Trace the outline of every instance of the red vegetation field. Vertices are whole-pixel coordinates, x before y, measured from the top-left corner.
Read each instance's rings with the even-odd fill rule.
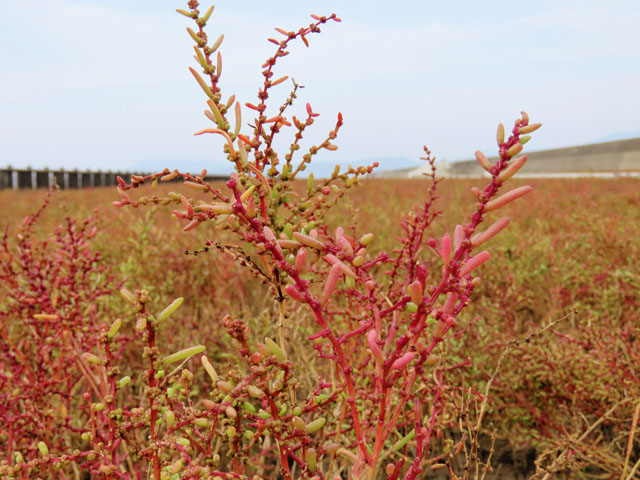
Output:
[[[46,192],[0,192],[3,209],[1,223],[9,227],[1,256],[0,318],[4,327],[0,341],[0,441],[4,466],[31,461],[31,474],[14,472],[15,477],[74,478],[97,463],[91,461],[107,440],[109,427],[92,418],[102,412],[97,398],[112,378],[131,377],[130,385],[117,390],[132,425],[144,420],[145,399],[145,363],[140,346],[140,319],[117,292],[121,285],[151,297],[144,305],[157,313],[177,297],[185,297],[183,306],[159,327],[157,344],[161,357],[193,345],[201,345],[220,376],[237,382],[243,368],[238,363],[238,344],[228,336],[230,318],[241,319],[253,342],[267,337],[284,339],[298,394],[310,395],[319,378],[336,381],[329,362],[317,356],[309,335],[309,312],[301,307],[290,307],[278,333],[277,308],[267,286],[234,260],[238,253],[225,247],[203,249],[208,239],[226,245],[230,234],[205,226],[185,233],[166,208],[118,209],[110,204],[118,196],[113,189],[54,192],[49,205],[35,218]],[[447,409],[439,420],[438,433],[423,464],[429,477],[463,475],[476,441],[476,460],[489,478],[635,478],[639,450],[636,438],[640,365],[639,332],[640,197],[637,180],[535,180],[531,195],[500,210],[512,219],[507,229],[488,243],[492,258],[478,269],[481,282],[458,321],[458,335],[436,349],[438,371],[447,373]],[[346,224],[356,228],[355,237],[371,231],[377,235],[367,254],[394,249],[395,238],[405,235],[398,221],[424,198],[428,181],[366,180],[327,216],[330,229]],[[439,184],[437,205],[451,222],[470,214],[475,200],[468,190],[479,181],[446,180]],[[181,402],[188,411],[205,399],[209,378],[193,359],[175,380],[184,385]],[[145,427],[139,428],[130,439],[122,432],[112,460],[125,472],[135,471],[144,457]],[[349,472],[350,432],[332,436],[321,463],[326,475]],[[100,355],[104,334],[117,317],[123,322],[111,352],[118,360],[117,375],[105,378],[84,354]],[[274,479],[273,443],[246,454],[256,463],[252,473]],[[179,472],[196,453],[179,443],[162,454],[163,469]],[[392,465],[413,452],[392,445],[410,430],[401,421],[386,447]],[[431,234],[438,239],[449,225],[435,218]],[[322,414],[333,422],[345,415],[328,407]],[[438,258],[425,242],[421,258]],[[211,453],[227,468],[234,458]],[[331,443],[344,445],[341,453],[331,455]],[[191,439],[197,432],[188,430],[175,437]],[[43,462],[42,448],[58,462]],[[33,318],[43,311],[56,311],[52,317]],[[487,402],[483,403],[489,378],[493,379]],[[319,401],[333,402],[329,388]],[[482,425],[475,424],[484,407]],[[217,442],[216,453],[227,450]],[[34,233],[24,243],[27,229]],[[313,421],[311,409],[304,422]],[[166,415],[168,403],[157,415]]]

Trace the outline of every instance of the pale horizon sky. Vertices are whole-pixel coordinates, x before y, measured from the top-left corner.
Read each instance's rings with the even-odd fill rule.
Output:
[[[340,110],[346,122],[337,139],[338,152],[323,152],[316,161],[360,164],[380,160],[383,168],[404,168],[420,156],[425,143],[441,161],[471,159],[476,148],[495,155],[495,130],[499,121],[510,127],[522,108],[544,126],[527,146],[530,151],[640,136],[640,4],[637,0],[505,2],[452,1],[448,2],[404,1],[218,1],[207,30],[211,39],[224,32],[222,87],[224,99],[235,93],[242,103],[256,101],[262,63],[276,48],[265,39],[278,36],[273,27],[293,29],[310,24],[309,14],[338,14],[344,21],[323,26],[321,34],[309,36],[310,48],[297,44],[275,69],[276,78],[288,74],[305,87],[291,111],[302,117],[307,100],[321,116],[308,135],[306,146],[322,142]],[[204,117],[205,97],[187,70],[194,65],[192,42],[185,29],[193,23],[174,11],[186,7],[186,1],[148,0],[0,0],[0,63],[0,166],[161,171],[164,167],[221,172],[230,170],[221,153],[221,139],[216,136],[193,137],[194,131],[214,125]],[[290,92],[288,82],[274,88],[271,113]],[[293,133],[284,134],[279,146],[284,148]],[[251,121],[250,110],[243,108],[243,123]]]

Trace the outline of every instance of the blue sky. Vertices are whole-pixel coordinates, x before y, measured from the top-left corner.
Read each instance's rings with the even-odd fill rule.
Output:
[[[640,4],[637,0],[504,2],[454,1],[225,1],[218,1],[207,31],[212,38],[224,32],[222,89],[225,98],[235,93],[242,102],[255,101],[263,61],[274,51],[265,38],[277,36],[272,27],[292,29],[309,24],[308,14],[337,13],[344,22],[325,26],[321,34],[310,37],[311,49],[298,44],[276,69],[276,75],[289,75],[305,86],[293,111],[302,116],[307,100],[321,114],[306,146],[321,141],[341,110],[346,122],[336,142],[340,150],[319,155],[318,163],[360,163],[377,160],[386,168],[405,167],[420,155],[425,143],[439,159],[450,161],[471,158],[478,147],[493,155],[496,123],[510,125],[523,108],[544,126],[529,145],[530,151],[640,135]],[[212,125],[203,115],[206,100],[187,69],[194,65],[192,43],[185,30],[191,21],[173,11],[186,6],[186,1],[0,0],[0,63],[0,165],[105,169],[160,170],[164,167],[225,172],[229,164],[221,158],[221,139],[211,136],[193,137],[193,132]],[[284,99],[288,93],[287,83],[274,88],[274,100]]]

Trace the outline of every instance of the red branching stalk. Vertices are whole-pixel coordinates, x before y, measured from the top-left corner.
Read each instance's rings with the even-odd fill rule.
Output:
[[[25,218],[16,236],[18,242],[10,242],[7,228],[2,241],[0,256],[0,277],[3,297],[10,299],[0,312],[0,320],[6,327],[0,331],[0,381],[2,385],[0,397],[0,433],[7,436],[6,460],[11,464],[16,456],[27,462],[35,459],[37,452],[33,438],[41,439],[49,448],[62,452],[68,450],[66,437],[75,431],[76,426],[68,421],[67,414],[73,407],[71,392],[77,389],[81,380],[76,366],[84,364],[76,345],[96,346],[99,329],[97,318],[99,313],[97,300],[112,291],[114,285],[108,267],[100,262],[100,254],[91,251],[90,242],[97,232],[96,217],[92,216],[81,222],[69,218],[48,237],[43,239],[37,234],[36,227],[51,200],[53,191],[49,191],[37,212]]]

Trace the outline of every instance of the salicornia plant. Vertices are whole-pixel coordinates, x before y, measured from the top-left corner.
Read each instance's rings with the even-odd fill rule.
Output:
[[[323,479],[425,478],[426,471],[447,468],[452,478],[467,478],[478,464],[486,474],[490,465],[479,457],[477,444],[482,412],[470,434],[459,423],[471,410],[457,403],[450,377],[469,362],[452,365],[442,356],[440,347],[474,327],[462,314],[480,278],[474,275],[491,254],[480,248],[510,223],[508,216],[493,220],[486,230],[479,227],[501,207],[532,191],[526,185],[501,194],[502,187],[527,161],[519,152],[537,127],[523,111],[508,135],[500,124],[497,134],[499,159],[492,165],[481,151],[475,156],[491,177],[483,187],[472,189],[476,204],[472,215],[439,239],[429,236],[430,225],[438,218],[435,161],[425,147],[430,182],[424,202],[404,219],[397,248],[389,253],[373,250],[374,233],[358,231],[354,221],[329,230],[327,212],[376,165],[334,171],[330,178],[299,180],[314,155],[323,150],[333,151],[344,118],[339,113],[334,127],[319,144],[303,150],[301,144],[319,114],[308,103],[300,114],[293,107],[300,84],[274,73],[278,60],[288,54],[291,43],[308,41],[324,24],[341,21],[336,15],[314,17],[311,25],[292,31],[277,28],[278,37],[269,39],[276,51],[264,64],[257,102],[241,104],[233,95],[224,95],[220,88],[222,35],[211,43],[204,30],[214,8],[201,12],[197,1],[191,0],[181,14],[196,22],[188,31],[193,40],[198,67],[189,69],[206,96],[209,126],[196,134],[215,134],[234,170],[223,189],[205,181],[206,171],[198,175],[174,170],[119,181],[117,206],[171,205],[185,232],[207,229],[211,237],[203,247],[229,255],[265,284],[273,296],[274,312],[259,325],[235,312],[220,312],[219,320],[231,338],[227,360],[211,364],[217,353],[197,344],[174,353],[163,349],[161,333],[182,302],[181,298],[154,315],[149,291],[120,291],[135,311],[135,321],[124,329],[122,320],[106,323],[99,342],[87,343],[81,359],[87,427],[76,432],[86,442],[84,451],[53,453],[44,443],[39,456],[12,462],[7,474],[18,478],[49,464],[67,472],[69,463],[80,464],[98,478]],[[121,371],[130,345],[142,343],[145,371],[135,382]],[[133,196],[131,191],[145,184],[178,180],[184,181],[183,194]],[[274,89],[292,85],[284,104],[273,108],[269,101]],[[273,147],[277,135],[290,135],[290,147],[280,154]],[[450,460],[463,452],[468,457],[464,469],[455,472]],[[188,370],[188,362],[199,356],[203,368]],[[199,329],[216,328],[203,317]],[[477,402],[487,401],[483,394],[475,392]],[[256,330],[273,334],[256,338]]]

